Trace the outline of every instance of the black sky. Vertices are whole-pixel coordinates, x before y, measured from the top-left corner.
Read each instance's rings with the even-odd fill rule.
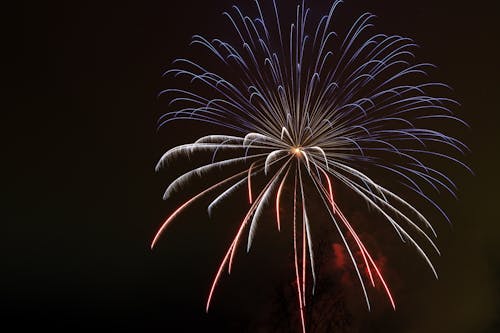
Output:
[[[215,331],[232,333],[251,326],[254,314],[262,316],[262,305],[273,291],[265,286],[267,268],[274,266],[279,255],[266,256],[268,240],[262,242],[264,248],[246,255],[240,252],[241,264],[234,278],[225,279],[211,313],[204,314],[205,297],[213,274],[231,236],[231,231],[216,221],[208,221],[201,204],[180,218],[155,252],[149,251],[149,243],[157,227],[175,205],[161,201],[162,191],[174,175],[174,169],[155,175],[154,166],[163,151],[178,144],[192,141],[208,130],[191,125],[175,126],[156,132],[155,122],[166,107],[155,95],[169,84],[160,76],[174,58],[188,54],[190,37],[196,33],[212,36],[223,35],[227,26],[221,15],[235,1],[168,1],[96,3],[78,2],[25,4],[15,33],[20,32],[15,65],[21,82],[15,95],[16,107],[5,112],[4,131],[7,135],[7,167],[3,202],[6,208],[0,295],[2,323],[15,323],[25,328],[46,327],[63,330],[96,329],[179,332]],[[472,127],[463,137],[473,151],[466,159],[475,172],[475,177],[458,172],[459,202],[445,201],[454,221],[452,229],[441,222],[439,244],[444,255],[436,260],[441,279],[436,282],[415,253],[408,258],[407,267],[396,267],[408,278],[398,290],[401,305],[397,312],[392,312],[384,301],[377,302],[378,313],[358,316],[366,322],[360,332],[500,332],[500,252],[497,247],[500,232],[499,195],[499,144],[500,102],[498,54],[499,29],[493,2],[438,1],[350,0],[344,6],[352,18],[362,9],[376,13],[377,31],[411,36],[420,46],[418,58],[438,65],[437,78],[450,84],[462,105],[458,112]],[[313,11],[325,8],[319,1],[308,1]]]

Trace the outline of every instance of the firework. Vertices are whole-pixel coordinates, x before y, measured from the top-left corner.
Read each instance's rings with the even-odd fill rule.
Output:
[[[170,98],[170,105],[174,110],[163,115],[158,122],[160,127],[174,120],[195,120],[227,129],[225,134],[204,136],[192,143],[172,148],[163,155],[157,165],[157,170],[178,155],[212,152],[211,161],[180,176],[169,185],[164,195],[166,200],[194,179],[220,168],[240,168],[240,172],[214,183],[178,207],[161,225],[151,244],[152,249],[168,225],[192,203],[204,195],[213,198],[207,209],[209,213],[236,191],[246,191],[248,195],[248,210],[217,271],[205,305],[208,311],[217,283],[225,269],[230,273],[235,253],[247,234],[247,251],[251,247],[259,221],[267,206],[274,206],[278,231],[283,223],[290,223],[292,227],[295,278],[302,330],[306,331],[306,294],[315,290],[314,245],[305,187],[312,187],[320,198],[330,223],[341,239],[352,262],[367,305],[370,310],[367,284],[381,283],[392,307],[397,308],[387,282],[373,257],[343,211],[342,204],[334,198],[334,186],[343,185],[366,202],[372,211],[383,216],[403,242],[412,243],[437,278],[433,264],[417,237],[439,253],[434,241],[436,234],[429,220],[411,203],[390,186],[400,182],[448,219],[443,211],[424,190],[423,183],[455,195],[456,186],[446,174],[434,166],[436,160],[447,160],[468,169],[455,155],[461,155],[468,148],[457,139],[442,132],[439,128],[443,122],[465,123],[453,115],[452,109],[459,103],[444,96],[449,86],[428,79],[428,71],[433,68],[433,64],[416,62],[413,52],[417,46],[410,38],[372,33],[374,15],[365,13],[358,17],[350,27],[337,32],[335,20],[341,1],[333,1],[329,11],[316,22],[312,22],[310,11],[303,3],[296,6],[295,17],[289,25],[284,23],[275,1],[266,9],[255,0],[255,17],[246,16],[237,5],[224,14],[235,34],[231,42],[217,38],[209,40],[199,35],[193,36],[192,45],[200,46],[213,58],[208,68],[194,60],[178,59],[165,74],[187,84],[185,88],[171,88],[160,92]],[[293,218],[285,221],[280,214],[280,206],[291,207]],[[282,195],[285,187],[293,191],[293,202],[283,202]],[[266,181],[262,187],[251,184],[255,176]],[[220,158],[222,152],[232,152],[232,158]],[[390,180],[379,178],[380,172],[391,175]]]

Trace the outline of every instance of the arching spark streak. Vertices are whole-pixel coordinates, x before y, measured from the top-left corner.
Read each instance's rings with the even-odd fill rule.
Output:
[[[248,170],[248,177],[247,175],[248,182],[247,180],[248,186],[248,190],[249,204],[252,204],[253,198],[252,192],[251,177],[252,169],[254,165],[255,162],[251,164],[249,169]]]
[[[299,175],[299,181],[301,194],[302,214],[302,284],[303,306],[305,309],[306,305],[306,268],[307,262],[306,255],[307,250],[306,245],[308,240],[307,238],[307,231],[306,229],[308,222],[306,210],[305,195],[304,196],[303,182],[301,172],[300,163],[297,170]],[[314,276],[313,262],[311,258],[311,268]],[[301,154],[297,154],[298,158],[300,158]]]
[[[366,266],[367,270],[372,286],[375,286],[375,284],[369,263],[368,263],[363,245],[357,234],[351,226],[347,221],[347,220],[342,218],[341,212],[339,212],[339,216],[341,216],[341,219],[349,230],[351,234],[354,238],[359,248]],[[331,182],[327,174],[322,169],[318,169],[324,174],[328,184],[328,188],[329,200],[331,204],[332,208],[332,213],[335,215],[337,212],[337,207],[335,202],[333,198],[333,192]]]
[[[293,237],[294,257],[295,271],[296,279],[297,293],[299,304],[300,316],[301,320],[302,330],[304,333],[306,332],[305,325],[305,321],[303,300],[301,288],[301,284],[300,280],[298,259],[297,242],[297,172],[295,173],[294,190],[293,215]]]
[[[302,288],[303,302],[303,306],[306,307],[306,263],[307,265],[306,256],[306,226],[304,220],[305,216],[303,213],[302,232]],[[303,201],[302,200],[302,205],[304,205]],[[304,214],[304,209],[302,211]]]
[[[265,189],[261,192],[247,213],[241,224],[235,237],[221,263],[211,286],[206,305],[206,312],[208,312],[215,288],[220,278],[223,269],[229,259],[229,266],[228,271],[231,272],[232,262],[235,250],[241,237],[242,233],[255,209],[256,209],[266,190],[279,175],[281,173],[277,173],[270,182],[266,185]],[[285,168],[287,164],[285,164],[281,170]]]
[[[202,196],[220,186],[246,173],[246,171],[242,172],[225,179],[221,181],[201,192],[187,201],[176,209],[165,221],[161,226],[155,235],[151,244],[151,249],[153,249],[157,242],[159,238],[166,228],[174,218],[188,206],[193,202]]]
[[[252,206],[250,208],[244,220],[245,225],[261,203],[261,201],[267,191],[276,179],[278,178],[282,171],[283,171],[290,161],[290,159],[289,159],[286,164],[284,164],[280,171],[276,173],[273,177],[268,183],[259,195]],[[235,245],[232,250],[231,253],[229,264],[229,273],[231,270],[232,264],[235,252],[235,250],[240,239],[241,233],[239,233],[239,234],[235,239]]]
[[[180,87],[166,89],[159,94],[169,97],[172,110],[159,118],[159,127],[174,121],[197,121],[227,129],[232,135],[219,134],[203,136],[193,143],[181,145],[168,150],[157,164],[156,170],[176,157],[209,152],[211,163],[193,169],[174,180],[165,191],[164,200],[215,170],[244,166],[244,171],[217,182],[195,195],[175,209],[161,225],[151,244],[152,249],[169,224],[195,201],[208,194],[217,195],[207,208],[209,214],[237,191],[247,191],[249,206],[218,269],[209,291],[206,307],[207,312],[216,287],[225,268],[230,274],[242,235],[248,229],[247,251],[250,250],[257,228],[269,202],[275,198],[276,227],[280,231],[288,204],[281,201],[287,187],[293,190],[293,246],[295,277],[302,333],[306,331],[306,302],[308,294],[314,297],[316,277],[312,239],[318,237],[314,230],[318,219],[308,220],[309,202],[320,198],[329,217],[330,225],[345,247],[369,311],[371,307],[365,280],[376,286],[375,280],[380,281],[394,310],[394,298],[380,269],[343,211],[332,185],[351,192],[392,226],[395,238],[412,245],[438,278],[428,250],[440,254],[434,240],[437,235],[431,223],[421,212],[418,199],[413,203],[405,196],[408,189],[448,221],[448,217],[427,190],[455,195],[457,187],[444,168],[446,162],[470,170],[458,157],[469,150],[465,144],[440,130],[445,124],[467,125],[452,112],[459,103],[443,94],[451,89],[448,85],[430,80],[429,72],[436,67],[429,63],[418,63],[414,54],[417,44],[408,38],[372,32],[374,15],[367,13],[360,15],[342,34],[333,30],[342,0],[333,0],[329,11],[311,24],[310,10],[301,2],[294,9],[294,17],[288,26],[281,16],[276,0],[263,6],[255,0],[257,14],[253,19],[236,6],[223,14],[234,31],[235,40],[229,41],[219,38],[208,39],[196,34],[191,44],[208,52],[212,59],[203,56],[202,60],[177,59],[165,74],[182,83]],[[254,177],[263,177],[263,182],[256,182]],[[354,255],[352,245],[362,256]],[[313,194],[309,200],[309,186]]]
[[[306,241],[305,222],[305,218],[306,220],[304,206],[305,205],[304,200],[303,191],[301,187],[301,194],[302,216],[302,288],[303,306],[305,309],[306,305]],[[300,172],[300,168],[299,171],[299,177],[300,181],[299,182],[302,186],[302,179],[300,179]]]
[[[334,201],[332,185],[330,180],[327,174],[320,168],[319,170],[323,173],[327,181],[328,187],[328,191],[330,198],[331,203],[332,201],[332,207],[334,215],[336,213],[335,206],[333,203]]]
[[[394,300],[389,288],[378,267],[367,250],[365,246],[355,231],[350,224],[345,216],[333,200],[333,196],[330,196],[330,202],[332,206],[332,211],[337,213],[340,218],[348,229],[355,240],[359,248],[365,262],[370,279],[373,286],[375,285],[371,271],[370,266],[366,258],[368,258],[371,264],[375,270],[385,290],[393,308],[396,308]],[[321,170],[325,175],[328,180],[328,176]],[[326,190],[323,188],[324,192]],[[330,194],[332,193],[330,190]]]
[[[276,199],[276,215],[277,225],[278,231],[281,231],[280,212],[280,202],[281,194],[285,181],[286,180],[288,175],[288,170],[281,182],[277,192]]]

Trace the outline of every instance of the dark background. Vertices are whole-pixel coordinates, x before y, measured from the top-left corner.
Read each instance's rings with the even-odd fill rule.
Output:
[[[223,35],[228,26],[221,15],[233,1],[163,1],[87,3],[80,2],[24,4],[22,17],[12,33],[22,32],[13,51],[17,60],[12,64],[21,82],[16,88],[16,108],[4,112],[3,132],[8,134],[3,200],[6,210],[0,281],[1,325],[15,324],[19,328],[48,328],[65,330],[162,331],[168,332],[241,331],[263,312],[262,305],[272,288],[266,289],[266,271],[278,257],[264,254],[271,249],[265,244],[248,255],[239,253],[238,273],[230,279],[224,279],[214,300],[213,310],[207,315],[204,311],[205,299],[211,280],[231,236],[221,221],[207,221],[202,204],[180,217],[153,253],[148,248],[157,227],[175,205],[161,200],[162,191],[174,175],[171,169],[155,175],[153,167],[163,151],[180,143],[189,142],[199,136],[198,128],[188,124],[171,126],[156,133],[155,123],[159,114],[167,110],[155,95],[169,84],[160,77],[174,58],[188,54],[190,37],[195,33],[211,36]],[[408,265],[418,262],[416,274],[409,274],[396,296],[400,305],[394,313],[384,301],[376,302],[377,312],[358,316],[367,322],[361,332],[500,332],[500,285],[498,189],[499,142],[498,21],[493,2],[437,1],[352,1],[344,5],[344,13],[354,16],[363,8],[377,14],[377,31],[407,35],[420,43],[419,59],[439,65],[437,77],[453,86],[462,106],[457,113],[472,126],[464,138],[473,151],[466,159],[475,171],[475,176],[462,175],[458,180],[460,200],[449,205],[454,228],[441,227],[439,243],[443,256],[436,261],[441,278],[436,282],[416,254],[408,257]],[[313,12],[325,7],[318,1],[309,1]]]

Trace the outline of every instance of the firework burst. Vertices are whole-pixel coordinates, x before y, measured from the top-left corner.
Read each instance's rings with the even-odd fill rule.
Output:
[[[334,1],[328,13],[312,24],[310,9],[301,4],[297,5],[294,19],[290,25],[284,25],[275,1],[266,10],[255,0],[256,17],[248,17],[236,6],[223,14],[235,33],[236,40],[231,42],[216,38],[211,40],[195,34],[191,44],[200,46],[214,59],[208,68],[193,60],[177,59],[173,68],[164,73],[188,84],[185,88],[165,89],[160,95],[167,95],[174,110],[162,116],[159,121],[160,127],[174,120],[191,120],[204,122],[227,129],[226,134],[204,136],[192,143],[172,148],[161,157],[156,170],[179,155],[208,152],[213,154],[211,162],[181,175],[169,185],[163,198],[168,198],[197,178],[216,169],[240,167],[239,172],[211,185],[178,207],[160,227],[151,244],[152,249],[168,225],[194,201],[205,195],[213,195],[208,208],[209,213],[236,191],[247,191],[249,208],[217,271],[208,296],[206,307],[208,311],[216,285],[225,269],[230,273],[235,253],[246,234],[248,251],[251,247],[260,218],[270,204],[275,209],[277,229],[284,223],[292,223],[295,278],[302,330],[306,331],[306,294],[315,290],[314,246],[305,190],[306,185],[316,190],[331,223],[342,241],[353,264],[366,304],[370,308],[367,285],[381,284],[393,308],[395,301],[380,268],[343,211],[342,204],[334,199],[334,186],[342,185],[357,195],[375,212],[385,218],[402,241],[413,245],[437,278],[435,267],[417,237],[439,254],[433,238],[437,235],[428,219],[406,199],[391,188],[390,182],[403,184],[448,219],[440,207],[425,193],[422,183],[454,194],[456,184],[444,173],[432,165],[435,159],[447,160],[469,169],[456,156],[467,150],[465,144],[437,129],[444,121],[464,123],[451,112],[457,102],[442,95],[441,91],[450,90],[447,85],[430,80],[427,73],[433,64],[416,62],[413,52],[417,46],[410,38],[372,33],[374,15],[367,13],[361,15],[350,28],[341,33],[334,31],[336,13],[342,1]],[[293,217],[286,221],[279,215],[282,204],[291,207]],[[294,202],[282,202],[284,187],[291,188]],[[261,187],[252,184],[254,176],[267,180]],[[221,152],[233,152],[232,158],[220,159]],[[390,181],[379,179],[380,170],[390,177]]]

